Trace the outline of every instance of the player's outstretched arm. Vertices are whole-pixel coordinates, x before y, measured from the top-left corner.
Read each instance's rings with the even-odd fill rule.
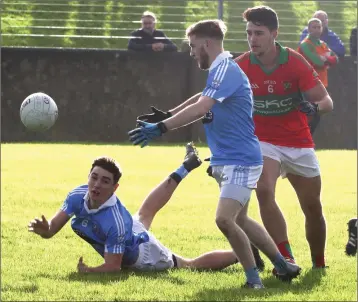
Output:
[[[184,179],[191,171],[200,166],[202,162],[198,156],[198,153],[193,143],[188,143],[186,146],[186,154],[183,162],[180,167],[153,189],[145,199],[137,213],[135,214],[148,231],[154,218],[157,213],[161,208],[165,206],[178,186],[182,179]]]
[[[112,273],[119,272],[121,269],[123,254],[116,254],[104,253],[104,258],[105,262],[103,264],[96,267],[90,267],[83,262],[83,257],[80,257],[77,265],[77,269],[79,273]]]
[[[206,96],[201,95],[197,102],[188,106],[176,114],[169,118],[157,123],[153,123],[145,122],[141,120],[137,120],[137,125],[138,127],[128,132],[129,138],[133,145],[140,145],[142,148],[148,145],[150,141],[156,138],[161,136],[168,131],[176,129],[181,127],[186,126],[198,120],[204,116],[212,107],[216,102],[213,98]],[[148,120],[148,116],[146,119]]]
[[[192,104],[198,101],[199,97],[201,96],[201,92],[191,97],[178,106],[166,112],[156,108],[157,107],[151,106],[152,113],[144,114],[137,117],[137,121],[138,120],[151,123],[157,123],[162,121],[174,115],[183,109]]]
[[[64,211],[60,210],[55,215],[52,219],[48,222],[44,215],[42,215],[41,220],[38,218],[36,218],[29,223],[28,228],[29,232],[32,232],[42,237],[43,238],[47,239],[52,237],[61,230],[63,226],[67,223],[70,218]]]
[[[199,99],[202,93],[200,92],[199,92],[188,99],[182,103],[178,106],[174,108],[169,110],[171,116],[176,114],[182,110],[190,105],[191,105],[197,102]]]
[[[167,130],[171,130],[179,128],[185,126],[194,122],[203,117],[212,107],[216,102],[213,98],[206,96],[200,96],[198,101],[188,106],[177,113],[171,117],[163,121],[167,129]]]

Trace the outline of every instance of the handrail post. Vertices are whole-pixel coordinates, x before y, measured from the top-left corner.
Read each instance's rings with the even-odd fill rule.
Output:
[[[218,19],[223,20],[223,4],[224,0],[218,0]]]

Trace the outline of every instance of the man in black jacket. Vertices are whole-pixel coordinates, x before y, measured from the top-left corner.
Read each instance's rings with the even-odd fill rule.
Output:
[[[156,52],[163,51],[169,52],[172,51],[177,51],[177,46],[171,41],[168,38],[162,31],[155,29],[156,17],[154,13],[147,11],[143,13],[141,18],[142,28],[135,31],[131,34],[132,37],[129,41],[128,46],[128,50]]]

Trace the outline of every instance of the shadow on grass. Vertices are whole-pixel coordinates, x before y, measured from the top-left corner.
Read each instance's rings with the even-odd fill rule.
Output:
[[[190,297],[193,300],[209,301],[218,300],[226,301],[233,300],[237,301],[244,300],[248,298],[265,298],[276,294],[279,295],[283,293],[290,293],[300,295],[304,292],[310,292],[314,288],[319,286],[323,277],[326,273],[325,270],[310,270],[305,274],[300,276],[299,279],[293,281],[291,284],[283,283],[272,276],[267,278],[263,278],[263,282],[265,286],[265,290],[257,290],[241,288],[242,284],[238,284],[236,287],[226,288],[210,289],[206,288],[196,293]]]
[[[110,283],[117,281],[124,281],[131,277],[138,277],[147,278],[151,280],[155,280],[160,279],[158,280],[168,281],[178,285],[182,285],[185,284],[185,281],[179,278],[173,276],[167,271],[149,272],[145,272],[135,271],[127,269],[123,269],[120,273],[112,273],[102,274],[100,273],[82,274],[75,272],[70,273],[65,277],[63,279],[70,281],[88,282],[105,284]]]
[[[10,292],[25,293],[23,292],[29,293],[33,293],[37,292],[39,288],[37,284],[33,284],[32,282],[22,282],[20,281],[19,283],[10,285],[8,284],[3,285],[1,289],[1,290],[4,294],[6,292]]]

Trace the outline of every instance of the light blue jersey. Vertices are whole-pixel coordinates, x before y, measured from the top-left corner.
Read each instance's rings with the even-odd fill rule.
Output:
[[[132,265],[137,260],[139,253],[139,244],[149,241],[148,233],[144,232],[137,234],[132,231],[133,224],[133,220],[131,215],[114,194],[101,206],[97,209],[89,209],[87,203],[89,198],[88,193],[88,185],[83,185],[76,188],[69,193],[61,209],[64,212],[71,217],[74,216],[71,222],[72,228],[76,234],[86,241],[103,257],[105,252],[113,254],[123,254],[122,266]]]
[[[249,81],[247,77],[234,60],[232,60],[229,52],[222,52],[214,61],[210,67],[206,86],[202,94],[203,96],[207,96],[217,101],[211,109],[205,116],[203,120],[207,138],[207,142],[212,154],[211,161],[211,166],[222,165],[233,165],[250,166],[263,165],[263,160],[258,139],[254,133],[253,110],[253,97]]]

